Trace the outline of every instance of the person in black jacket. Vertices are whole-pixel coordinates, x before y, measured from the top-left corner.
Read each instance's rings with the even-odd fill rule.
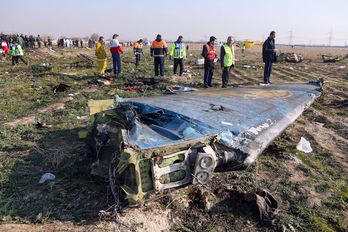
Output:
[[[276,35],[275,31],[271,31],[270,35],[266,40],[263,45],[262,54],[264,64],[265,62],[264,75],[264,83],[267,84],[272,84],[271,80],[270,82],[270,77],[272,69],[272,66],[273,62],[276,62],[276,55],[277,49],[275,49],[275,39]]]

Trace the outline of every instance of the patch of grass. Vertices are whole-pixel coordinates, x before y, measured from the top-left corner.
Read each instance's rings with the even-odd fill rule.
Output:
[[[10,127],[5,127],[0,130],[0,151],[22,151],[27,149],[33,147],[36,143],[41,137],[40,133],[36,133],[36,129],[30,126],[17,126],[19,127],[15,127],[9,128]]]
[[[71,153],[68,148],[66,151],[69,155],[59,164],[59,168],[53,168],[45,162],[47,156],[33,149],[28,156],[9,159],[0,165],[0,199],[1,203],[0,210],[0,220],[17,220],[23,222],[24,220],[33,223],[55,220],[69,220],[80,221],[89,218],[97,218],[98,210],[107,207],[104,200],[107,195],[105,182],[90,177],[89,170],[91,162],[89,157]],[[47,172],[51,172],[56,175],[55,181],[42,184],[38,183],[42,174]],[[48,139],[59,139],[59,135],[54,136],[47,136]],[[54,144],[54,141],[48,141],[44,144]],[[65,135],[72,134],[66,131]]]
[[[321,111],[326,111],[325,105],[324,107],[322,104],[315,102],[314,102],[312,106],[314,107],[312,108],[314,108]]]
[[[316,231],[345,231],[342,221],[338,219],[344,216],[342,210],[347,204],[347,186],[343,176],[326,161],[329,156],[320,153],[316,154],[311,153],[307,154],[300,152],[295,153],[304,162],[296,168],[301,170],[310,177],[308,181],[314,186],[317,193],[325,193],[330,192],[331,196],[323,202],[321,207],[314,209],[309,209],[304,198],[302,201],[297,200],[291,201],[293,204],[294,213],[298,215],[305,220],[304,226]]]
[[[319,217],[315,216],[313,218],[314,226],[316,227],[317,231],[328,232],[332,232],[335,231],[331,228],[329,226],[325,220]]]
[[[337,110],[336,114],[343,117],[348,117],[348,110]]]
[[[254,166],[253,166],[248,169],[244,171],[238,171],[227,173],[217,173],[217,175],[223,175],[227,182],[228,181],[230,184],[231,182],[236,183],[242,183],[246,190],[248,190],[256,188],[256,184],[255,171]]]
[[[293,194],[295,186],[294,185],[289,179],[289,178],[291,174],[287,172],[283,172],[281,175],[281,181],[279,186],[278,187],[278,191],[280,192],[280,196],[284,199],[289,199],[293,198]]]
[[[311,176],[312,176],[312,170],[306,165],[300,164],[295,168],[299,170],[300,170],[306,174],[306,175]]]
[[[324,193],[328,191],[330,189],[330,185],[329,184],[325,182],[326,183],[321,183],[315,187],[316,192],[320,193]]]
[[[281,212],[279,216],[286,227],[286,223],[290,224],[300,231],[346,231],[347,226],[343,219],[344,217],[344,210],[347,206],[347,185],[344,177],[333,164],[329,162],[332,156],[327,150],[306,154],[296,150],[289,138],[280,138],[275,141],[273,145],[266,150],[266,155],[260,157],[259,162],[259,167],[263,172],[270,173],[270,177],[264,177],[259,183],[261,187],[276,189],[276,193],[281,199],[280,206]],[[303,172],[306,176],[306,181],[294,184],[289,179],[291,173],[281,164],[286,160],[288,155],[292,156],[296,155],[303,163],[296,166],[296,170]],[[327,199],[322,201],[321,206],[310,208],[308,201],[311,196],[302,188],[306,186],[310,189],[314,188],[316,193],[320,194],[327,195]],[[281,179],[279,184],[272,184],[272,181]]]

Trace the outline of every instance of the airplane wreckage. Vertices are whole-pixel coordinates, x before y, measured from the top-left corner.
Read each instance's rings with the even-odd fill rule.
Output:
[[[89,105],[92,123],[87,141],[97,160],[92,165],[92,174],[108,178],[116,203],[120,203],[119,196],[131,206],[136,205],[152,193],[191,184],[205,184],[213,177],[214,172],[242,170],[253,164],[262,151],[291,124],[321,95],[323,79],[307,83],[278,84],[259,86],[203,90],[187,93],[130,99],[90,100]]]

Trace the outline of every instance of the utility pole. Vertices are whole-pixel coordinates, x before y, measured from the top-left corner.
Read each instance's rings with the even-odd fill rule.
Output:
[[[293,29],[290,30],[289,41],[289,45],[292,45],[293,35]]]
[[[331,46],[333,35],[333,30],[331,29],[330,33],[329,31],[328,45]]]

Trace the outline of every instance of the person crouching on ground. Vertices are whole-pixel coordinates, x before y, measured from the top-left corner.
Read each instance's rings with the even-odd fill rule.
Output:
[[[114,34],[112,39],[110,42],[110,51],[112,55],[113,63],[113,71],[115,76],[117,77],[121,72],[121,60],[120,53],[124,54],[123,53],[123,51],[118,40],[118,34]]]
[[[104,37],[102,36],[98,38],[100,39],[99,40],[96,46],[95,54],[97,58],[98,70],[99,74],[103,76],[104,76],[106,67],[107,66],[106,57],[106,53],[104,47],[105,42],[104,41]]]
[[[214,69],[214,60],[216,57],[215,48],[215,44],[216,38],[213,36],[211,36],[208,43],[203,46],[202,55],[204,58],[204,88],[212,87],[212,80]]]
[[[220,57],[221,65],[222,70],[223,68],[222,77],[222,88],[226,88],[228,84],[229,80],[230,73],[232,68],[234,68],[235,62],[235,58],[233,42],[233,37],[231,36],[230,35],[227,39],[227,43],[222,46],[221,47]]]

